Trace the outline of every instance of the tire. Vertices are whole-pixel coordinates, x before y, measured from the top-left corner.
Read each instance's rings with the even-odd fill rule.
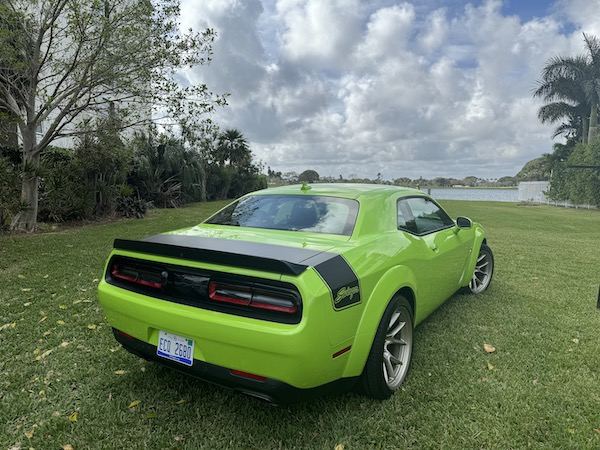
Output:
[[[465,289],[466,292],[475,295],[481,294],[489,288],[492,280],[495,266],[494,265],[494,258],[492,250],[486,244],[482,244],[478,255],[475,270],[469,284]]]
[[[389,398],[402,384],[408,374],[412,357],[414,322],[412,308],[407,299],[401,296],[396,296],[389,303],[378,326],[372,346],[360,379],[361,390],[365,395],[374,399],[384,400]],[[391,367],[395,375],[391,377],[388,375]],[[394,335],[390,334],[397,328],[400,327]]]

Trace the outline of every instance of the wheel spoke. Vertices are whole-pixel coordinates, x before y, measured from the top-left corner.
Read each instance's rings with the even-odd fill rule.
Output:
[[[392,337],[399,333],[403,328],[405,326],[406,322],[398,322],[398,323],[392,330],[388,330],[387,337]]]
[[[390,353],[390,359],[391,363],[397,365],[401,365],[402,363],[402,361],[397,357]]]
[[[477,293],[482,292],[487,286],[491,277],[492,267],[492,261],[487,253],[482,251],[479,255],[476,262],[475,267],[472,278],[469,284],[469,287],[472,292]]]
[[[401,306],[395,309],[390,315],[388,327],[383,343],[382,366],[384,379],[388,387],[393,391],[398,388],[405,376],[409,366],[412,349],[412,318],[407,307]]]
[[[401,338],[395,337],[397,336],[391,336],[393,337],[388,337],[386,340],[386,344],[388,345],[393,344],[406,345],[406,341]]]
[[[384,352],[384,364],[386,367],[387,372],[388,376],[388,379],[392,379],[394,376],[394,369],[393,365],[391,361],[391,353],[387,352]]]

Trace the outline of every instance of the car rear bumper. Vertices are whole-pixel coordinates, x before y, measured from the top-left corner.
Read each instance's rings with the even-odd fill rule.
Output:
[[[230,369],[195,359],[192,366],[186,366],[170,360],[156,356],[156,346],[135,338],[114,328],[113,333],[117,341],[128,351],[149,361],[153,361],[209,382],[276,404],[287,404],[324,395],[346,391],[352,388],[356,382],[358,378],[342,378],[316,387],[305,389],[298,388],[277,380],[269,379],[254,379],[241,375],[237,375]]]
[[[305,309],[305,314],[311,313],[311,320],[305,317],[299,324],[281,324],[218,312],[150,297],[114,286],[102,281],[98,289],[98,296],[109,324],[116,329],[155,349],[158,342],[158,334],[162,330],[194,340],[194,367],[218,367],[224,370],[236,370],[258,375],[302,390],[327,384],[343,377],[350,350],[352,339],[332,343],[326,331],[332,326],[325,310],[331,303],[323,301],[314,302],[311,307]],[[200,373],[201,378],[211,378]],[[227,384],[227,380],[219,384]]]

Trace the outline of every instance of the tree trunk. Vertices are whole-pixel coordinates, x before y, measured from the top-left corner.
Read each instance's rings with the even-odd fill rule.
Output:
[[[206,186],[207,182],[207,173],[205,169],[204,164],[201,168],[201,178],[200,187],[201,191],[200,196],[200,201],[205,202],[207,201],[207,190]]]
[[[582,131],[581,140],[584,144],[588,142],[589,124],[589,119],[583,116],[582,121]]]
[[[588,138],[588,142],[591,142],[598,134],[598,105],[594,102],[591,107],[590,119],[589,128]]]
[[[31,232],[35,230],[37,222],[39,177],[38,176],[40,158],[37,149],[37,138],[35,128],[31,127],[22,128],[23,150],[23,176],[21,196],[21,201],[25,207],[13,220],[12,229],[23,231]]]

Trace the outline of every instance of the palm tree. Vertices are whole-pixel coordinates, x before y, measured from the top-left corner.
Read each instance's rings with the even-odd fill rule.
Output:
[[[565,135],[570,140],[587,142],[598,133],[598,108],[600,104],[600,41],[597,37],[583,34],[587,50],[586,54],[573,57],[553,57],[542,70],[542,79],[534,93],[534,97],[542,98],[547,103],[539,109],[538,116],[543,123],[553,123],[563,120],[562,124],[555,130],[554,136]]]
[[[240,131],[236,129],[229,129],[220,134],[218,141],[218,162],[222,167],[227,161],[229,166],[241,166],[250,161],[251,157],[251,154],[248,142]]]

